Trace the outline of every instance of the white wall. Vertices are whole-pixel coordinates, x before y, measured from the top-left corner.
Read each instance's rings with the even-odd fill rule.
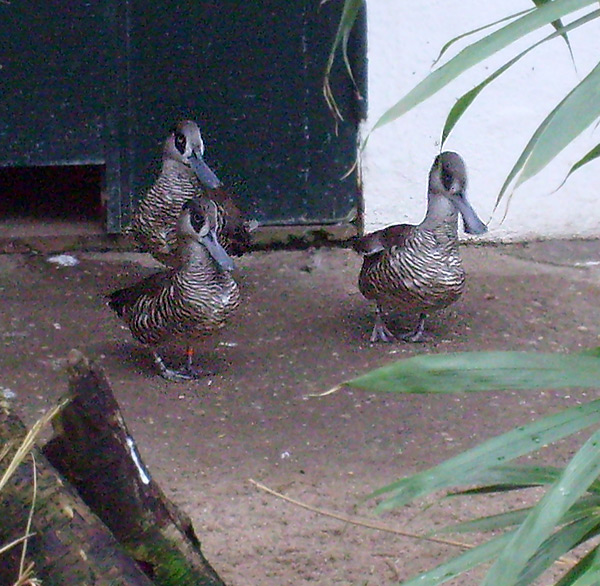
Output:
[[[505,204],[493,213],[494,202],[506,176],[538,124],[578,81],[582,79],[600,59],[600,26],[596,22],[573,33],[570,38],[577,66],[575,71],[564,41],[556,39],[533,51],[483,91],[455,128],[444,148],[457,151],[465,158],[469,175],[469,199],[484,221],[490,220],[488,239],[502,241],[557,237],[600,237],[600,159],[577,171],[559,191],[554,192],[574,163],[600,141],[600,130],[590,128],[537,176],[521,185],[515,192],[504,219]],[[482,3],[476,0],[429,0],[406,2],[399,0],[372,0],[367,3],[368,23],[369,116],[363,128],[366,133],[381,114],[427,75],[442,45],[454,36],[531,6],[530,0],[510,0]],[[428,170],[439,149],[439,140],[445,119],[455,100],[519,51],[513,48],[460,77],[443,91],[391,124],[375,131],[370,137],[363,159],[363,185],[365,201],[365,231],[371,231],[393,223],[419,223],[424,213]],[[530,38],[536,39],[551,33],[551,29],[546,29]]]

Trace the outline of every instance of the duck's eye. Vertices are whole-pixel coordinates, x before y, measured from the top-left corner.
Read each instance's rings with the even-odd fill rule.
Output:
[[[186,142],[187,142],[185,137],[182,133],[178,132],[176,132],[174,137],[174,141],[176,149],[183,155],[186,149]]]
[[[441,174],[441,180],[442,184],[446,190],[449,190],[452,185],[453,181],[453,175],[451,171],[443,168]]]
[[[192,226],[196,232],[200,231],[204,223],[204,217],[201,213],[196,212],[191,215],[191,222]]]

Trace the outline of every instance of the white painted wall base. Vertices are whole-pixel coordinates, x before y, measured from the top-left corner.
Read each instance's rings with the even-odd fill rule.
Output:
[[[555,191],[572,165],[600,141],[600,132],[592,127],[536,177],[519,187],[507,207],[507,199],[494,211],[494,203],[505,178],[535,129],[556,104],[595,66],[600,58],[600,26],[593,24],[571,34],[570,38],[577,66],[575,70],[565,43],[558,38],[533,51],[483,91],[455,128],[444,149],[457,151],[464,157],[469,173],[469,199],[483,220],[490,222],[487,240],[508,241],[544,238],[600,237],[600,162],[594,162],[576,172],[560,191]],[[531,6],[530,0],[508,0],[483,4],[474,0],[429,0],[409,3],[396,0],[372,0],[368,5],[369,112],[363,135],[371,128],[381,114],[427,75],[443,44],[454,36]],[[504,62],[531,44],[529,39],[518,48],[512,48],[462,76],[442,92],[391,124],[375,131],[370,137],[362,163],[365,204],[365,230],[370,231],[395,223],[418,223],[424,216],[428,170],[440,148],[439,141],[446,116],[457,98],[477,84]],[[537,39],[552,33],[549,28],[531,37]]]

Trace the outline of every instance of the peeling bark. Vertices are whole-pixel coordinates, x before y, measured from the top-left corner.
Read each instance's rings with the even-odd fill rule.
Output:
[[[45,446],[43,452],[51,463],[71,482],[88,506],[107,526],[130,555],[157,585],[225,586],[203,555],[190,519],[169,500],[154,481],[142,460],[132,437],[129,433],[108,381],[103,372],[76,350],[69,355],[69,403],[53,421],[55,435]]]
[[[33,575],[43,581],[44,586],[72,584],[92,586],[152,586],[152,582],[122,549],[105,525],[94,515],[71,487],[63,481],[55,469],[35,446],[18,467],[0,493],[0,547],[25,536],[35,491],[35,503],[30,531],[33,535],[27,540],[25,562],[25,567],[33,562]],[[11,446],[9,452],[0,462],[0,477],[4,475],[8,465],[26,434],[25,425],[3,405],[0,409],[0,446]],[[18,577],[23,544],[22,542],[0,555],[0,584],[14,584]]]

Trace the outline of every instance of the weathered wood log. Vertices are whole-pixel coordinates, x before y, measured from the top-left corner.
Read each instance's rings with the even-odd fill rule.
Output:
[[[153,586],[151,582],[129,555],[125,553],[107,528],[89,509],[73,489],[60,476],[38,449],[34,446],[1,489],[0,496],[0,548],[27,534],[28,520],[31,513],[31,525],[26,545],[25,568],[33,562],[33,575],[47,586],[71,584],[94,586]],[[0,461],[0,479],[4,475],[13,457],[26,435],[25,427],[18,417],[10,412],[5,404],[0,409],[0,446],[5,446],[9,451]],[[20,570],[23,542],[0,554],[0,585],[15,584]]]
[[[53,421],[55,435],[44,447],[44,453],[56,468],[74,485],[85,502],[111,530],[119,542],[154,582],[161,586],[224,586],[223,582],[202,554],[201,547],[190,520],[165,496],[148,471],[128,430],[107,378],[99,367],[89,362],[79,351],[72,351],[69,356],[69,403]]]

